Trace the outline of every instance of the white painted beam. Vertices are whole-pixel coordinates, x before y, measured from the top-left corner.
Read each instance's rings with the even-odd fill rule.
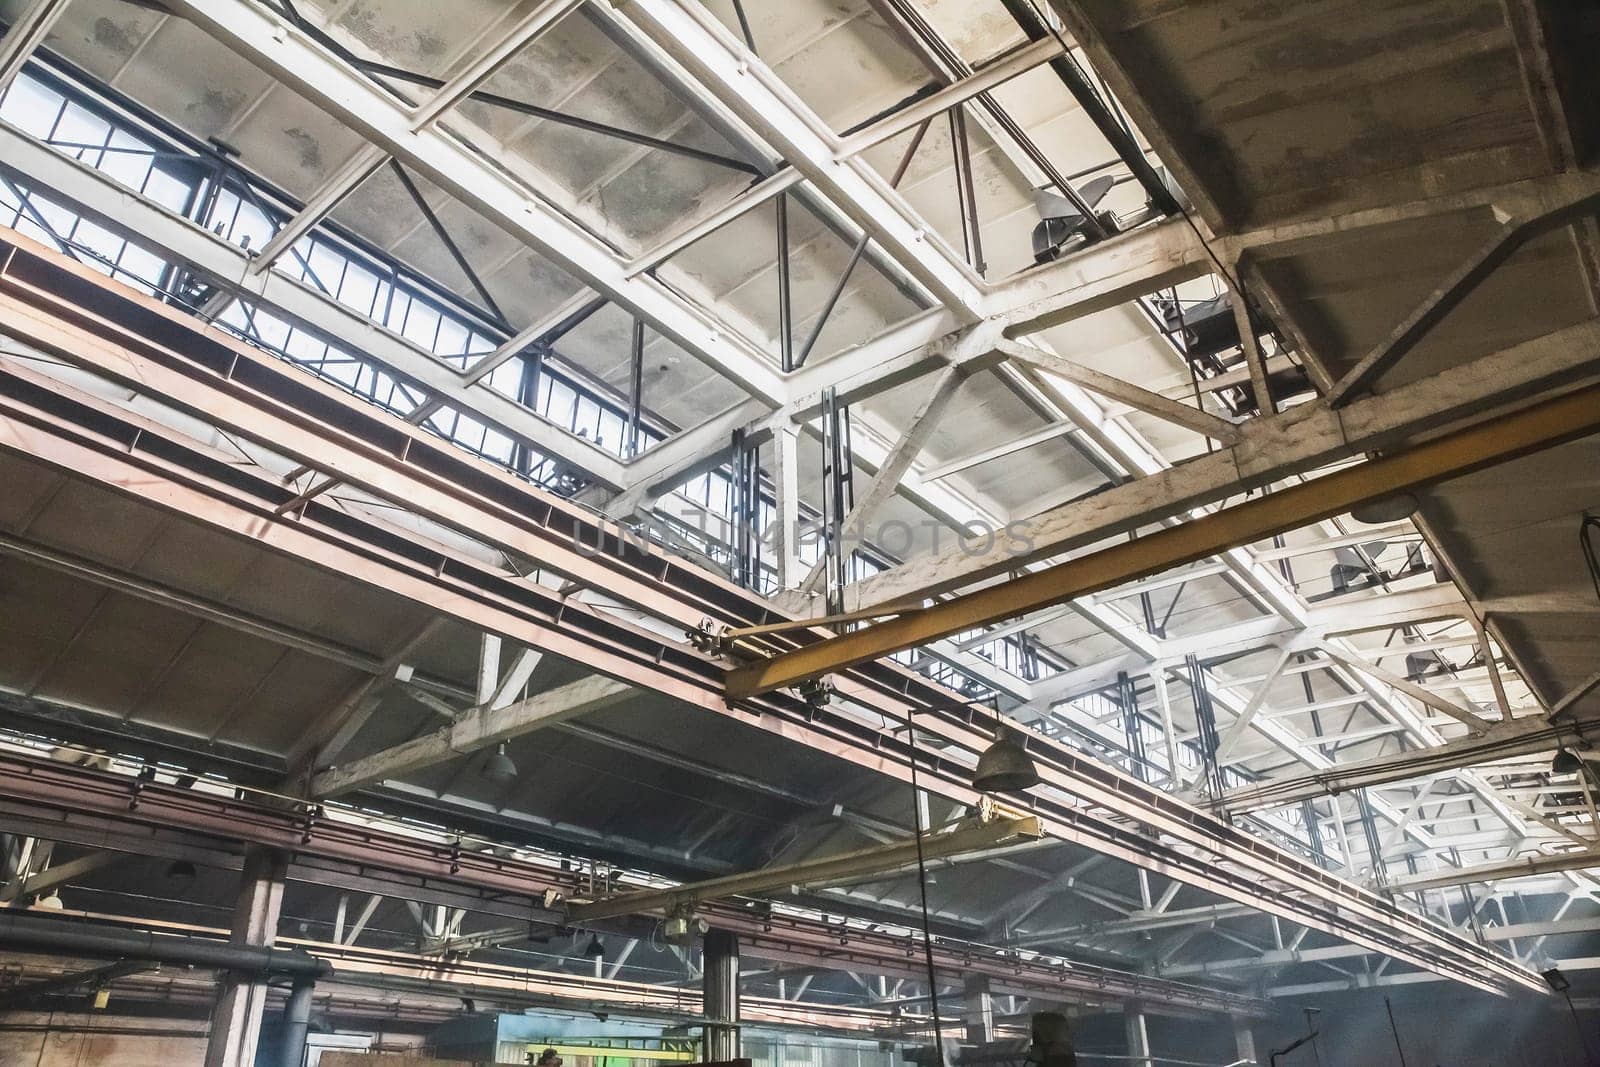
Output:
[[[836,159],[847,160],[882,142],[910,129],[1055,58],[1064,52],[1058,38],[1047,36],[1018,49],[1010,55],[915,102],[900,109],[841,141],[836,148]]]
[[[413,113],[410,126],[414,132],[424,129],[460,103],[500,67],[578,5],[582,0],[543,0],[524,14],[519,23],[492,45],[475,51],[472,62],[463,70],[454,75]]]
[[[894,492],[912,466],[928,438],[937,427],[943,413],[966,379],[959,369],[951,366],[942,373],[911,419],[902,436],[889,450],[865,490],[854,502],[840,524],[846,539],[855,536]],[[826,558],[819,560],[800,583],[801,591],[811,591],[824,573]]]
[[[704,86],[710,95],[751,127],[811,182],[813,186],[866,232],[940,302],[966,316],[981,304],[982,291],[973,274],[948,245],[925,226],[870,168],[855,160],[837,160],[838,141],[822,122],[776,75],[735,40],[707,9],[673,0],[629,0],[621,12]]]
[[[1084,500],[1053,509],[1018,525],[1014,539],[986,554],[945,553],[926,555],[847,587],[846,610],[906,600],[955,589],[1049,556],[1180,515],[1225,498],[1414,435],[1482,410],[1485,404],[1502,403],[1571,380],[1600,365],[1600,323],[1589,322],[1544,336],[1334,411],[1321,404],[1307,404],[1245,426],[1240,444],[1161,470]],[[1031,546],[1023,553],[1016,548],[1025,534]]]
[[[318,798],[333,796],[374,785],[479,750],[536,729],[547,727],[615,703],[632,691],[625,683],[597,676],[577,681],[497,709],[481,706],[464,713],[453,722],[430,733],[343,765],[319,772],[312,778],[310,794]]]
[[[1166,397],[1096,369],[1008,339],[1002,339],[997,343],[1000,351],[1012,360],[1052,375],[1157,418],[1226,444],[1236,444],[1239,439],[1239,428],[1231,422],[1187,404]]]
[[[11,19],[9,28],[0,40],[0,93],[5,90],[46,37],[67,6],[67,0],[32,0],[23,10]]]
[[[349,128],[480,213],[484,218],[548,257],[605,296],[639,315],[653,328],[748,392],[781,403],[786,391],[778,371],[763,354],[738,342],[712,314],[690,305],[657,280],[645,275],[627,276],[627,263],[600,239],[542,197],[532,186],[516,177],[516,162],[475,137],[470,144],[433,128],[412,130],[412,113],[380,87],[307,38],[304,33],[267,7],[235,1],[217,3],[194,0],[172,0],[172,9],[248,61],[284,83]],[[504,165],[486,167],[484,157]]]
[[[626,480],[624,463],[595,445],[546,421],[488,386],[467,386],[451,366],[326,295],[280,271],[269,270],[242,284],[252,266],[252,257],[238,247],[122,187],[106,175],[49,148],[9,126],[0,124],[0,166],[70,203],[163,257],[188,263],[226,283],[239,284],[244,299],[261,304],[338,345],[349,348],[392,370],[396,376],[438,399],[528,441],[540,453],[560,459],[602,483],[621,487]]]

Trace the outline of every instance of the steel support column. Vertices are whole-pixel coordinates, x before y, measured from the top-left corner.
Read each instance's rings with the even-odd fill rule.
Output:
[[[790,234],[788,216],[788,193],[780,193],[776,200],[777,268],[779,312],[779,336],[780,366],[785,375],[795,369],[793,342],[790,248]]]
[[[1125,1060],[1133,1067],[1154,1067],[1154,1061],[1151,1054],[1146,1015],[1141,1006],[1130,1003],[1124,1007],[1124,1023],[1128,1052]]]
[[[775,493],[775,529],[771,538],[771,550],[773,554],[779,588],[785,590],[793,588],[807,572],[798,554],[798,541],[800,532],[798,431],[784,426],[773,433],[772,440],[772,475]]]
[[[265,975],[230,972],[220,976],[218,994],[213,1009],[204,1063],[205,1067],[254,1067],[261,1021],[267,998]],[[275,939],[287,872],[287,857],[275,850],[254,847],[246,855],[234,915],[231,943],[237,946],[271,947]]]
[[[644,319],[634,317],[632,327],[630,358],[630,378],[629,403],[626,430],[626,450],[630,459],[638,455],[640,448],[643,401],[643,381],[645,326]]]
[[[1258,1065],[1258,1057],[1253,1029],[1249,1019],[1235,1018],[1232,1022],[1238,1062],[1244,1065]]]
[[[1214,710],[1204,671],[1197,656],[1191,655],[1186,658],[1186,672],[1191,691],[1200,744],[1200,752],[1203,763],[1203,771],[1212,797],[1219,797],[1223,792],[1223,782],[1218,757],[1219,742]]]
[[[830,387],[823,396],[822,439],[823,554],[819,565],[824,567],[824,588],[828,614],[838,614],[842,609],[842,591],[848,579],[848,559],[850,554],[844,543],[844,521],[849,509],[849,469],[852,462],[844,435],[847,415],[840,405],[835,391]]]
[[[711,929],[704,937],[702,967],[703,993],[703,1013],[708,1021],[705,1033],[705,1058],[711,1062],[724,1062],[737,1059],[741,1056],[739,971],[740,963],[738,936],[732,932],[721,929]]]
[[[964,979],[963,986],[964,1001],[963,1010],[966,1042],[971,1045],[985,1045],[995,1040],[993,1002],[990,979],[981,975],[969,975]]]

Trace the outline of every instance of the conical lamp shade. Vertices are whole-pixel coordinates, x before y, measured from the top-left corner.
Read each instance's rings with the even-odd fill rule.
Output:
[[[1016,792],[1038,784],[1041,780],[1036,766],[1019,741],[1010,732],[1001,728],[995,741],[981,754],[974,772],[973,787],[984,793]]]
[[[485,761],[480,772],[482,777],[493,784],[502,785],[507,784],[516,779],[518,772],[515,764],[506,752],[506,745],[502,741]]]
[[[1575,754],[1564,748],[1558,750],[1552,760],[1551,769],[1552,773],[1559,774],[1578,773],[1582,771],[1584,766],[1583,760]]]

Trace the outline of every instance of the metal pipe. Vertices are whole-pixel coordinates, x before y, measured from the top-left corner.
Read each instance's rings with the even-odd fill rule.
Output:
[[[703,990],[703,1012],[708,1020],[705,1033],[705,1058],[711,1062],[725,1062],[740,1058],[739,945],[737,935],[724,929],[710,929],[704,937],[702,968]]]
[[[284,1012],[280,1054],[281,1067],[303,1067],[306,1054],[306,1043],[315,982],[313,978],[301,978],[294,981]]]
[[[98,959],[131,959],[265,975],[279,974],[312,979],[331,975],[334,968],[326,961],[299,950],[283,950],[155,934],[151,932],[105,928],[73,920],[44,919],[34,915],[0,915],[0,946],[10,949]]]
[[[68,993],[86,986],[92,990],[101,988],[116,979],[157,969],[157,964],[140,961],[119,961],[84,971],[70,973],[30,983],[14,985],[0,992],[0,1011],[11,1010],[32,1000],[57,993]]]

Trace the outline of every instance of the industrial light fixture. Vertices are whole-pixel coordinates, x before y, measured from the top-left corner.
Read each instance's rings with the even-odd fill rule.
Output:
[[[1364,502],[1353,507],[1350,513],[1357,521],[1370,525],[1393,523],[1410,517],[1420,505],[1417,497],[1408,492],[1400,492]]]
[[[1553,758],[1551,765],[1551,773],[1558,774],[1583,773],[1584,768],[1584,761],[1574,753],[1565,748],[1559,748]]]
[[[592,935],[590,941],[584,950],[584,955],[589,958],[594,959],[603,959],[605,955],[605,949],[598,935]]]
[[[1002,724],[997,706],[995,712],[995,741],[980,755],[973,777],[973,787],[984,793],[1016,792],[1039,784],[1041,780],[1036,765],[1012,730]]]
[[[1590,1047],[1588,1032],[1582,1024],[1580,1020],[1570,992],[1571,985],[1569,980],[1559,968],[1552,967],[1539,973],[1551,991],[1562,996],[1566,1003],[1576,1031],[1579,1044],[1590,1063],[1600,1062],[1595,1056]]]
[[[1036,207],[1041,217],[1032,234],[1031,240],[1035,263],[1043,263],[1058,258],[1066,244],[1074,238],[1088,238],[1090,223],[1082,208],[1087,208],[1091,214],[1115,185],[1115,177],[1107,175],[1089,181],[1076,190],[1080,204],[1076,204],[1064,196],[1047,188],[1035,189],[1034,194]]]
[[[1342,546],[1334,550],[1335,561],[1329,571],[1331,590],[1335,595],[1344,593],[1374,584],[1374,576],[1365,559],[1352,548]]]
[[[182,859],[178,859],[169,864],[165,872],[167,878],[185,888],[192,884],[197,878],[197,869],[193,863]]]
[[[1410,653],[1405,658],[1406,675],[1407,679],[1415,683],[1423,681],[1435,668],[1442,665],[1437,658],[1418,653]]]
[[[34,908],[59,911],[64,909],[64,904],[58,893],[52,890],[48,895],[37,898],[34,903]]]
[[[490,756],[485,760],[480,772],[481,777],[497,786],[507,784],[515,780],[518,774],[517,766],[507,753],[507,744],[501,741]]]

